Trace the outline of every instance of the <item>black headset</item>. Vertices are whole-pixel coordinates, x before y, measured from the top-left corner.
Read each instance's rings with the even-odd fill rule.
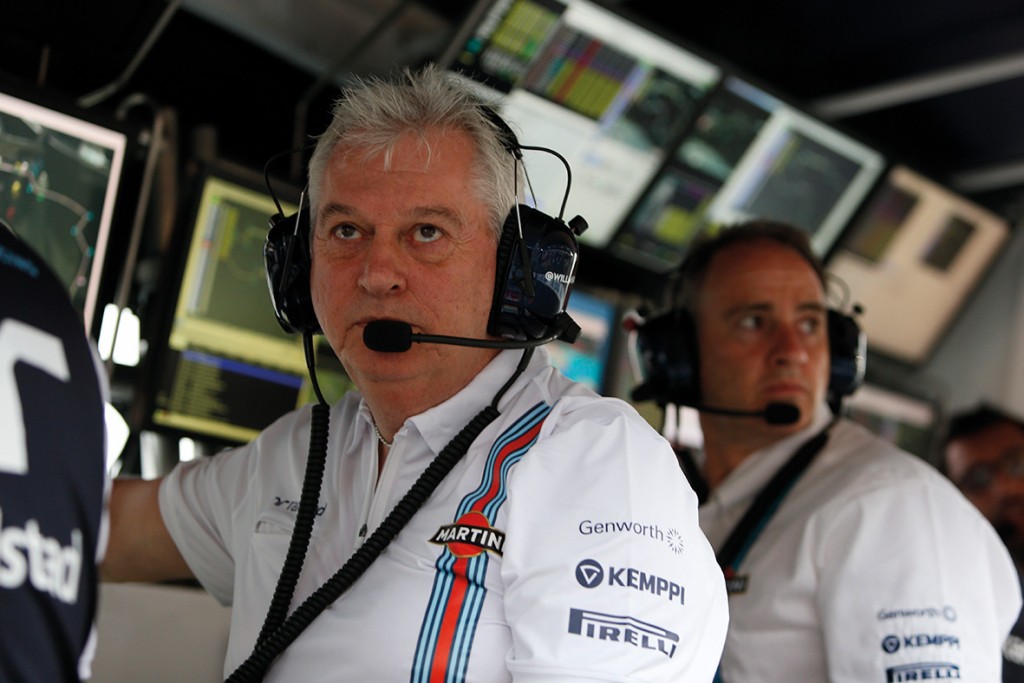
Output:
[[[579,248],[577,238],[586,228],[586,222],[578,216],[568,224],[527,205],[519,204],[511,209],[503,224],[497,251],[494,296],[487,326],[488,334],[518,341],[541,339],[555,334],[561,325],[576,272]],[[270,220],[270,228],[264,247],[264,256],[268,286],[277,320],[285,331],[292,333],[315,334],[323,332],[313,307],[310,288],[311,254],[310,243],[310,211],[303,192],[298,212],[289,216],[275,215]],[[497,129],[500,143],[513,157],[516,164],[520,163],[523,149],[508,124],[489,106],[481,105],[481,110]]]
[[[700,388],[699,359],[696,325],[692,314],[681,306],[644,320],[635,319],[627,323],[635,334],[633,350],[644,381],[633,390],[632,398],[639,401],[654,400],[660,405],[700,406],[702,402]],[[834,308],[827,310],[827,327],[830,351],[830,372],[827,396],[829,404],[835,413],[842,398],[852,394],[863,382],[866,366],[866,337],[854,318]]]

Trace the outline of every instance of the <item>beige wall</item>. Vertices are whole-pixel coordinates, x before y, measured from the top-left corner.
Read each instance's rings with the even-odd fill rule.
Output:
[[[223,681],[223,659],[226,648],[231,610],[221,606],[210,596],[199,588],[142,584],[103,584],[101,588],[98,622],[98,644],[91,683],[202,683]]]

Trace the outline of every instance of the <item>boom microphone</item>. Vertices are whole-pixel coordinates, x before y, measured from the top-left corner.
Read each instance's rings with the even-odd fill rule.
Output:
[[[366,324],[363,334],[363,342],[370,350],[387,353],[398,353],[408,351],[414,343],[429,343],[481,348],[504,349],[522,349],[536,347],[560,339],[571,342],[579,335],[579,327],[571,319],[565,316],[570,324],[568,328],[563,324],[556,327],[547,335],[538,339],[528,340],[496,340],[478,339],[454,336],[413,333],[411,325],[405,322],[396,320],[375,320]]]
[[[780,403],[769,403],[762,411],[746,411],[712,407],[704,405],[698,405],[692,406],[700,411],[715,414],[740,417],[761,417],[768,423],[774,425],[783,425],[792,424],[798,421],[800,417],[800,410],[794,404]]]

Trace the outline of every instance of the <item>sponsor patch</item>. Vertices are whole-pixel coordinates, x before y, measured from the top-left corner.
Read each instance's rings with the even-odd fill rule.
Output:
[[[927,634],[923,633],[901,636],[893,634],[887,635],[882,641],[882,648],[886,653],[893,654],[902,648],[909,649],[927,647],[944,647],[960,649],[960,642],[957,636],[946,634]]]
[[[568,632],[580,636],[606,642],[626,644],[637,648],[659,652],[670,658],[674,656],[680,640],[678,634],[656,625],[623,615],[615,615],[574,608],[570,608]]]
[[[27,583],[38,591],[46,593],[67,604],[75,604],[78,598],[81,572],[83,565],[83,534],[77,527],[70,532],[71,543],[65,547],[58,539],[47,536],[42,532],[39,522],[34,518],[26,520],[23,527],[11,524],[4,526],[3,511],[0,507],[0,589],[18,589]]]
[[[578,583],[585,588],[595,588],[603,584],[608,586],[626,588],[648,593],[685,605],[685,588],[678,583],[633,567],[617,567],[610,565],[606,569],[598,561],[591,559],[584,559],[577,564],[575,575]]]
[[[490,526],[489,520],[480,512],[469,511],[452,524],[441,526],[430,540],[433,543],[446,546],[455,557],[466,558],[474,557],[484,552],[491,552],[498,556],[502,556],[505,533]]]
[[[737,574],[731,567],[724,569],[724,575],[727,594],[731,595],[736,594],[741,594],[747,592],[749,581],[749,575],[745,574]]]
[[[951,663],[943,662],[923,662],[892,667],[886,669],[886,683],[893,683],[909,681],[934,680],[957,680],[961,678],[959,666]]]
[[[878,612],[877,619],[881,621],[900,618],[940,618],[950,622],[956,622],[958,617],[956,609],[953,606],[947,605],[942,607],[906,608],[883,609]]]
[[[663,529],[655,524],[648,524],[632,521],[610,521],[600,522],[587,519],[581,521],[578,527],[579,533],[584,536],[606,534],[619,534],[623,533],[648,538],[665,543],[673,553],[681,554],[684,549],[682,535],[674,528]]]

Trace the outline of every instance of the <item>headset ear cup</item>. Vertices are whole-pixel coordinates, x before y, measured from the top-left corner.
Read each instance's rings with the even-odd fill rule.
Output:
[[[271,227],[264,244],[264,260],[269,291],[277,320],[283,329],[290,333],[313,334],[320,333],[321,329],[313,307],[310,287],[311,253],[309,242],[309,208],[303,208],[299,213],[286,217],[275,216],[271,221]]]
[[[830,402],[834,402],[845,396],[851,395],[862,384],[866,369],[866,342],[864,333],[853,318],[834,309],[828,309],[828,330],[830,357],[830,372],[828,392]]]
[[[644,381],[632,391],[632,399],[639,401],[653,400],[660,405],[699,405],[701,395],[698,351],[695,322],[690,312],[684,309],[676,309],[646,320],[637,330],[635,353],[641,364],[641,371]]]
[[[496,258],[496,276],[492,306],[488,322],[488,334],[520,341],[540,339],[557,334],[566,321],[565,310],[575,277],[578,252],[578,243],[575,235],[565,223],[527,205],[519,205],[510,212],[503,227]]]

